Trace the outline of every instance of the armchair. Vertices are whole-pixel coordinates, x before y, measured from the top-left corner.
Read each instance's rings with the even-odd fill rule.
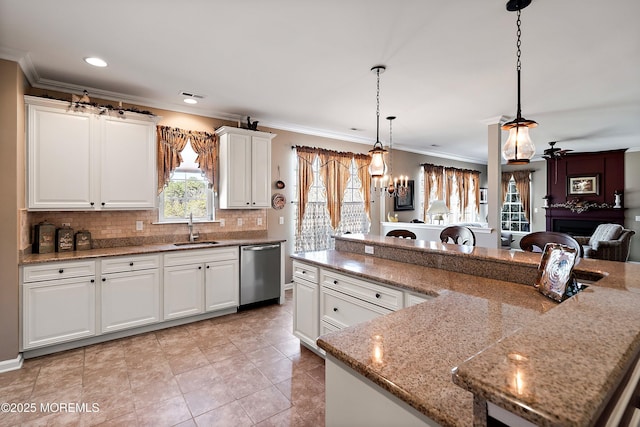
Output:
[[[606,260],[625,262],[628,258],[630,250],[630,242],[632,237],[636,232],[629,229],[624,229],[621,225],[615,224],[600,224],[596,229],[591,237],[586,237],[576,236],[575,238],[583,247],[585,258],[592,258]]]

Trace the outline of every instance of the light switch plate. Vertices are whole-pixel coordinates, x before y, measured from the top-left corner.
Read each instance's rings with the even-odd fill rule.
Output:
[[[282,225],[284,224],[284,218],[285,217],[281,216],[279,218],[279,224]]]
[[[257,225],[260,226],[264,223],[263,222],[262,218],[257,218]]]
[[[635,219],[636,222],[640,222],[640,216],[636,216]]]
[[[374,247],[372,246],[365,245],[364,250],[366,254],[374,254]]]
[[[237,224],[238,226],[242,226],[243,224],[243,220],[242,218],[238,218],[237,220]]]
[[[143,229],[143,221],[139,220],[137,220],[136,223],[136,231],[142,231]]]
[[[225,219],[220,219],[219,221],[220,227],[225,227]]]

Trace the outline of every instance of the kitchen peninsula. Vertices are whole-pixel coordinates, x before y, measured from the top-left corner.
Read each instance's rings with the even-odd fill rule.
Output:
[[[294,262],[317,269],[321,291],[319,312],[321,320],[344,310],[338,303],[332,309],[330,297],[339,297],[341,282],[386,287],[392,292],[405,292],[404,303],[397,310],[347,328],[323,328],[316,345],[327,354],[326,388],[327,425],[361,422],[370,425],[383,425],[390,401],[414,425],[487,425],[487,407],[491,417],[508,421],[515,414],[519,422],[527,421],[536,425],[592,425],[601,418],[613,395],[636,360],[640,344],[640,265],[583,259],[575,268],[577,278],[589,287],[561,304],[542,296],[533,286],[540,254],[372,236],[348,235],[336,238],[336,250],[293,255]],[[354,390],[369,391],[379,399],[364,401],[354,398]],[[409,295],[423,295],[421,302],[411,306]],[[514,355],[525,363],[514,369]],[[374,298],[384,302],[387,295],[377,292]]]

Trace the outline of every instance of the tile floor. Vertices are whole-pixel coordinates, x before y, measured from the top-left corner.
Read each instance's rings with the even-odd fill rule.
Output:
[[[26,405],[36,412],[0,413],[0,426],[92,426],[253,426],[324,426],[324,360],[300,345],[299,340],[292,335],[292,291],[287,291],[286,304],[269,306],[217,318],[32,359],[26,360],[22,369],[0,374],[0,401]],[[95,403],[100,410],[94,412],[63,410],[64,403],[83,405],[90,410]]]

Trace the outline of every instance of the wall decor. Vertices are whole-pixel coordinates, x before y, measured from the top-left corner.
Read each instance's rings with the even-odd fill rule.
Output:
[[[277,210],[280,210],[284,208],[286,201],[286,199],[284,195],[280,193],[277,193],[273,195],[272,200],[272,207]]]
[[[398,194],[398,196],[394,198],[394,211],[403,211],[414,210],[414,180],[407,180],[407,186],[408,190],[402,194]]]
[[[567,192],[568,195],[599,195],[599,174],[584,176],[569,176],[567,181],[568,185]]]
[[[487,204],[488,202],[488,189],[486,188],[480,188],[479,190],[480,198],[479,203],[482,204]]]

